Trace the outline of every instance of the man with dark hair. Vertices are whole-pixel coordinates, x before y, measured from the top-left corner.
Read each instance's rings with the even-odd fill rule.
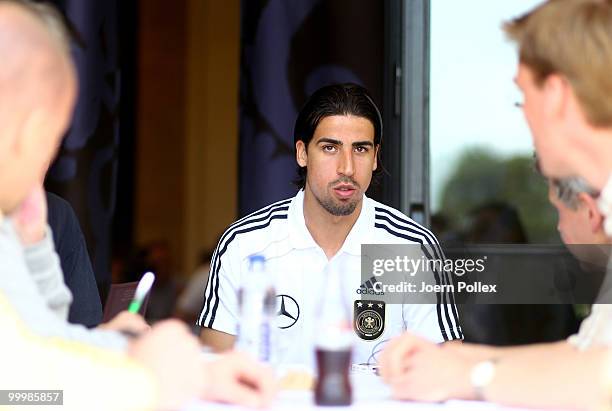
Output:
[[[343,87],[325,87],[314,93],[301,109],[296,120],[294,130],[294,144],[297,149],[300,140],[306,148],[312,139],[319,124],[324,117],[336,115],[349,115],[363,118],[368,120],[374,128],[374,143],[376,162],[380,163],[380,147],[382,140],[382,119],[376,106],[366,90],[358,86],[348,84]],[[300,189],[304,189],[306,185],[307,167],[298,163],[298,178],[295,182]],[[376,166],[372,173],[377,175],[382,169]]]
[[[429,246],[441,253],[438,243],[432,233],[398,211],[364,196],[374,173],[378,168],[380,147],[382,140],[382,121],[378,109],[365,89],[352,83],[322,87],[308,99],[297,117],[294,132],[299,190],[295,197],[272,204],[232,224],[221,237],[213,258],[202,311],[196,323],[202,327],[201,340],[219,351],[233,346],[238,329],[238,291],[247,272],[248,256],[259,254],[265,256],[267,270],[275,279],[278,313],[278,333],[276,358],[282,363],[312,365],[315,318],[321,286],[328,281],[328,273],[338,272],[349,288],[351,304],[363,302],[360,291],[369,287],[359,279],[362,244],[412,244]],[[369,301],[371,308],[374,304],[379,308],[380,324],[367,335],[355,325],[356,341],[353,362],[375,364],[378,351],[388,339],[408,329],[432,342],[438,343],[463,338],[451,293],[442,293],[438,304],[403,304],[384,305],[382,301]],[[448,272],[434,274],[440,282],[448,281]]]

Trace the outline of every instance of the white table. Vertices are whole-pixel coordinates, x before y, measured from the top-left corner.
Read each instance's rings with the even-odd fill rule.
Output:
[[[353,383],[353,404],[348,407],[317,407],[314,403],[312,391],[281,391],[270,409],[272,411],[312,411],[316,409],[320,410],[351,411],[376,411],[380,410],[391,411],[408,411],[412,410],[427,411],[431,410],[458,411],[486,411],[499,410],[503,411],[524,410],[519,408],[504,407],[489,403],[470,401],[461,401],[455,400],[436,404],[398,401],[391,399],[390,390],[378,377],[372,374],[360,373],[351,375]],[[182,411],[234,411],[248,408],[204,402],[196,402],[187,407]]]

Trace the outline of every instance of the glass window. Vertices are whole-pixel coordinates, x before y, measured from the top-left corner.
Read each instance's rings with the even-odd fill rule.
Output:
[[[483,0],[455,1],[431,0],[430,176],[430,201],[432,213],[432,226],[444,241],[472,235],[480,236],[478,242],[498,243],[505,242],[558,242],[555,210],[548,204],[546,183],[534,170],[531,138],[520,108],[521,94],[513,81],[516,72],[517,56],[515,45],[506,39],[501,27],[502,22],[529,10],[542,1],[531,0],[497,1]],[[504,229],[486,233],[475,232],[475,225],[484,218],[492,226],[495,219],[509,225]]]

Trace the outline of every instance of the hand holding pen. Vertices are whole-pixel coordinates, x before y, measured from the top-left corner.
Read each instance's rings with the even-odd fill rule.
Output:
[[[143,302],[151,288],[155,278],[154,273],[146,272],[139,282],[134,296],[127,310],[121,312],[108,322],[101,325],[99,328],[121,332],[125,336],[131,338],[137,337],[151,329],[142,316],[138,314]]]

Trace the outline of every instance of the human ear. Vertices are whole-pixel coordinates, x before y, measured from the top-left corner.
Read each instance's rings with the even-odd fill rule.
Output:
[[[307,163],[307,153],[306,146],[302,140],[298,140],[296,143],[296,160],[299,166],[302,167],[306,167]]]
[[[587,210],[589,225],[590,229],[592,233],[597,233],[603,229],[603,217],[599,210],[598,206],[595,199],[586,193],[583,192],[578,195],[579,200]]]
[[[557,120],[566,117],[568,108],[569,98],[571,94],[571,87],[569,83],[565,78],[558,74],[550,74],[544,81],[543,86],[545,106],[545,112],[548,117]]]
[[[16,130],[12,143],[13,153],[18,156],[27,153],[40,149],[40,141],[39,137],[42,131],[45,129],[46,123],[45,121],[46,117],[41,109],[35,109],[28,113],[23,117]]]
[[[375,147],[374,157],[374,161],[372,169],[372,171],[375,171],[377,169],[378,165],[378,157],[380,148],[380,144],[377,144]]]

